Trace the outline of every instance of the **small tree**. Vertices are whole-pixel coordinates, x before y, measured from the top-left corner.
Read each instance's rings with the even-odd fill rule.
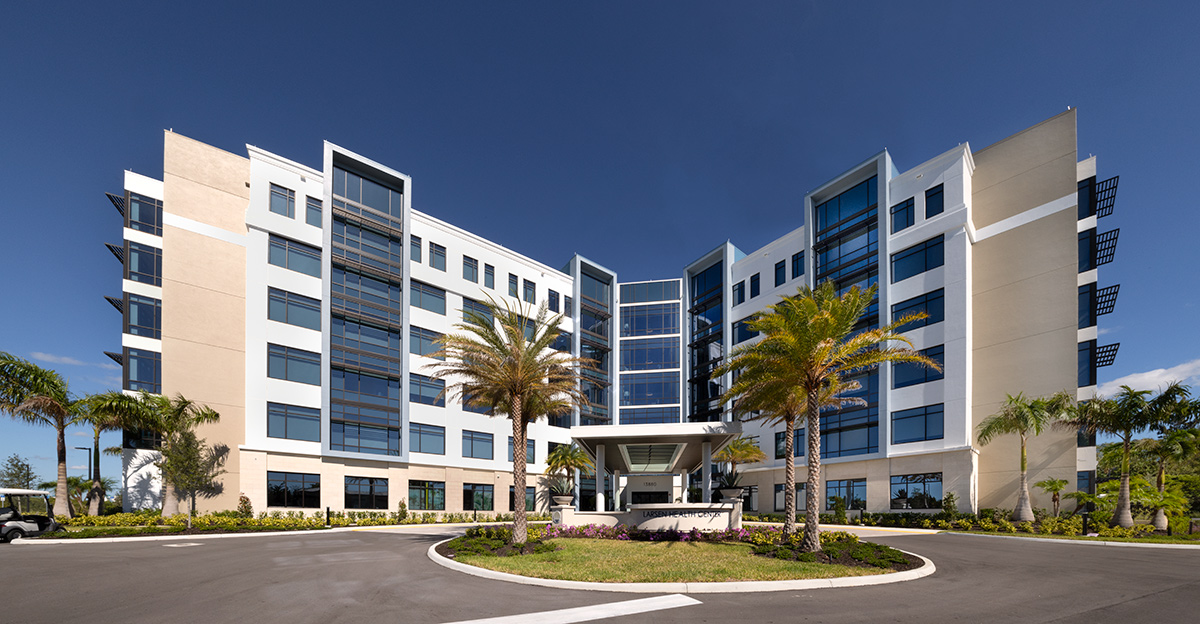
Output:
[[[196,500],[197,496],[212,496],[220,493],[222,489],[216,478],[225,473],[223,468],[230,449],[223,445],[209,446],[192,431],[186,430],[171,436],[171,443],[163,445],[161,460],[156,464],[162,471],[164,480],[172,484],[190,503],[187,523],[188,529],[192,528],[192,518],[195,514]]]
[[[5,462],[3,469],[0,469],[0,487],[24,489],[31,489],[39,480],[38,476],[34,473],[31,465],[20,456],[14,453]]]
[[[735,475],[738,464],[745,464],[763,462],[767,460],[767,456],[759,447],[753,439],[744,434],[733,440],[713,456],[713,460],[730,464],[730,473]]]
[[[1200,437],[1197,430],[1174,430],[1165,432],[1160,439],[1143,439],[1135,442],[1135,449],[1154,459],[1157,470],[1156,480],[1157,492],[1162,496],[1166,491],[1166,471],[1168,463],[1182,461],[1194,455],[1200,447]],[[1156,505],[1153,523],[1157,530],[1166,531],[1168,524],[1165,507]]]
[[[1034,486],[1051,495],[1053,516],[1055,517],[1059,516],[1060,498],[1060,493],[1069,484],[1065,479],[1050,478],[1035,483]]]

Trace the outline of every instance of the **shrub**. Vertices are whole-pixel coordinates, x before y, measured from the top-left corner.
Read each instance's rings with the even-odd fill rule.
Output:
[[[1017,531],[1017,527],[1010,522],[1007,518],[1001,517],[997,522],[997,529],[1001,532],[1010,533],[1014,533]]]
[[[237,511],[241,518],[252,518],[254,515],[252,504],[249,498],[243,492],[239,497],[239,501]]]
[[[958,506],[956,494],[953,492],[945,492],[942,503],[942,509],[945,514],[948,515],[950,520],[954,520],[958,515]]]
[[[1033,523],[1029,521],[1018,523],[1017,527],[1021,532],[1030,533],[1034,533],[1035,531]]]
[[[971,519],[967,518],[963,518],[958,520],[953,521],[952,524],[956,529],[964,531],[969,531],[973,527],[974,523]]]
[[[847,524],[846,505],[844,498],[840,496],[835,496],[833,500],[834,502],[834,517],[835,523],[843,525]]]

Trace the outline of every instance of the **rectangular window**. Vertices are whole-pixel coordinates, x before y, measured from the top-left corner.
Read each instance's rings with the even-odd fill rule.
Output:
[[[269,208],[271,212],[290,218],[294,218],[295,214],[295,193],[291,190],[274,184],[270,184],[270,201]]]
[[[1097,210],[1096,193],[1096,188],[1097,184],[1096,177],[1093,176],[1085,180],[1078,181],[1077,201],[1078,207],[1078,219],[1081,220],[1095,215]]]
[[[410,451],[430,454],[445,455],[445,427],[410,422]]]
[[[892,444],[898,444],[943,439],[944,433],[944,404],[937,404],[892,412]]]
[[[747,323],[757,315],[752,315],[750,317],[734,322],[731,328],[732,334],[732,344],[736,345],[758,336],[759,332],[751,329]]]
[[[410,294],[411,304],[416,307],[430,311],[438,314],[445,315],[446,295],[443,289],[413,280],[410,283]]]
[[[130,192],[127,196],[126,207],[126,227],[158,236],[162,236],[162,202],[158,200]]]
[[[162,250],[154,247],[127,241],[125,257],[125,278],[130,280],[155,286],[162,286]]]
[[[267,507],[276,507],[321,508],[320,494],[320,474],[311,474],[267,471],[268,488]]]
[[[804,275],[804,252],[801,251],[794,254],[791,259],[792,265],[792,278],[795,279]]]
[[[401,325],[400,310],[403,304],[402,287],[395,275],[396,282],[385,281],[333,266],[331,284],[331,310],[336,314],[349,313],[392,325]]]
[[[536,303],[536,285],[534,282],[527,280],[523,280],[523,301],[530,303]]]
[[[494,488],[493,484],[479,484],[463,483],[463,509],[467,511],[477,510],[492,511],[494,506],[493,502]]]
[[[564,305],[563,314],[569,317],[573,315],[573,301],[572,297],[568,296],[564,296]]]
[[[1077,447],[1081,448],[1096,447],[1097,435],[1095,431],[1089,432],[1086,428],[1080,427],[1077,431]]]
[[[676,279],[663,281],[626,284],[620,286],[621,303],[628,304],[653,302],[680,299],[680,282]]]
[[[314,247],[270,234],[268,263],[319,278],[321,277],[321,251]]]
[[[462,457],[493,460],[493,434],[487,433],[464,430],[462,440]]]
[[[672,407],[656,407],[629,409],[623,409],[619,411],[621,425],[643,424],[680,423],[680,409],[677,405]]]
[[[939,235],[935,238],[928,240],[896,253],[891,256],[892,282],[895,283],[943,265],[944,261],[944,253],[943,236]]]
[[[806,441],[804,428],[795,428],[793,431],[794,435],[793,446],[793,457],[803,457],[805,453],[805,447]],[[786,449],[785,445],[786,437],[786,431],[775,432],[775,459],[783,459],[786,455]]]
[[[620,371],[628,371],[664,369],[673,369],[680,368],[680,347],[678,338],[650,338],[650,339],[622,341],[620,349]]]
[[[345,476],[345,509],[389,510],[388,499],[388,480],[383,478],[374,478]]]
[[[445,247],[432,242],[429,243],[430,265],[431,267],[437,270],[446,271],[446,251]]]
[[[1096,356],[1097,340],[1091,340],[1078,343],[1078,370],[1077,385],[1081,388],[1096,385]]]
[[[774,270],[775,280],[775,287],[781,286],[786,280],[786,261],[782,260],[775,264]]]
[[[1094,227],[1078,234],[1078,272],[1082,273],[1096,268],[1097,242],[1097,232]]]
[[[410,341],[409,352],[416,355],[431,356],[438,351],[440,347],[435,343],[438,339],[442,338],[443,334],[422,328],[414,325],[410,325]]]
[[[395,456],[400,454],[400,430],[393,427],[383,427],[337,421],[331,421],[330,430],[330,446],[331,450]],[[334,404],[331,416],[338,416],[337,405]]]
[[[678,373],[664,373],[621,374],[621,406],[629,406],[676,404],[680,403],[679,389],[680,383]]]
[[[530,512],[535,511],[536,487],[534,486],[527,486],[525,489],[525,511]],[[515,486],[509,485],[509,509],[515,512]]]
[[[490,289],[494,289],[495,274],[495,270],[493,266],[489,264],[484,264],[484,286]]]
[[[462,268],[463,279],[474,283],[478,283],[478,262],[476,259],[465,256],[463,258],[463,270]]]
[[[320,376],[321,358],[320,354],[281,345],[268,344],[268,377],[313,385],[321,385]]]
[[[410,402],[418,403],[440,407],[445,407],[445,399],[444,395],[445,381],[411,372],[409,377],[410,385]]]
[[[1096,284],[1094,282],[1078,287],[1078,328],[1081,329],[1097,325],[1096,316],[1096,295],[1097,293]]]
[[[830,480],[826,482],[826,509],[831,511],[834,507],[834,497],[841,497],[845,503],[847,509],[856,509],[861,510],[865,509],[866,497],[866,479],[851,479],[849,480]]]
[[[320,442],[321,416],[319,409],[276,403],[267,402],[267,409],[268,424],[267,431],[267,437],[287,439]]]
[[[559,307],[559,293],[553,290],[548,290],[548,308],[551,312],[558,313],[560,308]]]
[[[536,463],[535,458],[535,441],[532,439],[527,439],[526,450],[526,463],[531,464]],[[508,462],[514,462],[513,445],[513,440],[512,436],[508,436]]]
[[[656,304],[633,306],[622,306],[620,310],[621,336],[626,337],[632,337],[671,334],[678,334],[680,330],[679,303]]]
[[[943,185],[939,185],[929,189],[925,193],[925,218],[928,219],[944,212],[944,200]]]
[[[319,331],[321,330],[321,301],[279,289],[268,287],[268,316],[269,320],[280,322]]]
[[[422,263],[422,250],[423,242],[421,238],[410,234],[410,261],[417,263]]]
[[[749,295],[751,299],[758,296],[760,293],[760,274],[757,273],[750,277],[750,295]]]
[[[330,396],[333,401],[343,401],[378,406],[380,412],[372,422],[398,426],[401,400],[401,383],[399,379],[333,368],[330,372]],[[347,414],[340,417],[353,420],[359,420]],[[339,406],[335,409],[349,409],[345,406]]]
[[[915,207],[914,198],[910,198],[891,207],[890,211],[891,217],[891,233],[894,234],[914,225],[915,221]]]
[[[463,299],[463,317],[464,321],[468,321],[468,312],[474,312],[494,323],[494,318],[492,310],[489,306],[478,301],[465,297]]]
[[[402,220],[404,207],[403,196],[403,183],[399,181],[390,182],[399,189],[389,187],[350,171],[335,166],[333,182],[333,194],[364,206],[370,210],[363,210],[353,205],[345,205],[350,211],[368,218],[382,222],[382,218],[375,214],[383,215],[396,220]]]
[[[409,480],[409,508],[415,510],[427,510],[440,511],[445,510],[445,483],[420,480]]]
[[[125,319],[124,333],[156,339],[161,339],[161,300],[127,293],[125,295],[126,300],[124,305]]]
[[[347,366],[395,376],[400,375],[401,339],[400,332],[345,318],[334,316],[331,320],[331,365],[338,367]]]
[[[898,332],[904,332],[944,321],[944,288],[936,290],[892,305],[892,323],[896,322],[908,315],[924,312],[928,315],[925,319],[913,321],[899,327]]]
[[[735,306],[745,302],[745,279],[733,285],[732,294],[732,305]]]
[[[937,363],[943,370],[937,370],[920,364],[903,362],[893,364],[893,389],[944,379],[944,344],[918,351]]]
[[[908,475],[892,476],[890,494],[891,502],[890,509],[940,509],[942,505],[943,480],[941,472]]]
[[[795,484],[795,506],[797,512],[801,512],[806,511],[806,483],[799,482]],[[785,484],[774,484],[774,503],[775,511],[780,512],[785,511],[786,504],[785,497]]]
[[[161,394],[161,354],[156,352],[125,347],[123,357],[125,381],[124,388],[128,390],[145,391],[154,394]]]
[[[517,276],[510,273],[509,276],[509,296],[514,297],[514,298],[519,296],[518,287],[519,282]]]
[[[318,227],[322,227],[323,203],[320,198],[306,197],[306,223],[312,226]]]

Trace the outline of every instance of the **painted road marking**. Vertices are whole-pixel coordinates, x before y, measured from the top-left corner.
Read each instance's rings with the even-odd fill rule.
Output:
[[[699,600],[680,594],[662,596],[551,611],[456,622],[447,624],[569,624],[579,622],[585,622],[609,618],[702,604]]]
[[[196,546],[200,546],[203,544],[194,542],[190,542],[187,543],[164,544],[164,547],[176,548],[180,548]]]

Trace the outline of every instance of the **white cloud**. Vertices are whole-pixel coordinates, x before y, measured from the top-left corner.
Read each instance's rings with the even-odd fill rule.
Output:
[[[1103,327],[1098,329],[1097,336],[1102,336],[1112,334],[1122,328],[1119,327]]]
[[[106,370],[121,370],[121,366],[118,365],[112,362],[106,362],[108,363],[101,362],[103,363],[98,364],[99,367]]]
[[[93,435],[94,434],[82,431],[74,431],[70,434],[73,436],[84,437],[92,437]]]
[[[87,364],[80,360],[66,356],[59,356],[51,354],[39,352],[32,352],[31,354],[32,358],[39,361],[57,364],[61,364],[79,366],[86,366]]]
[[[1099,385],[1096,393],[1101,396],[1111,396],[1117,392],[1122,385],[1127,385],[1136,390],[1157,390],[1174,381],[1179,381],[1187,385],[1200,381],[1200,359],[1196,359],[1168,368],[1162,368],[1144,372],[1130,374]]]
[[[70,471],[71,470],[87,470],[87,466],[83,465],[73,465],[68,467]]]

